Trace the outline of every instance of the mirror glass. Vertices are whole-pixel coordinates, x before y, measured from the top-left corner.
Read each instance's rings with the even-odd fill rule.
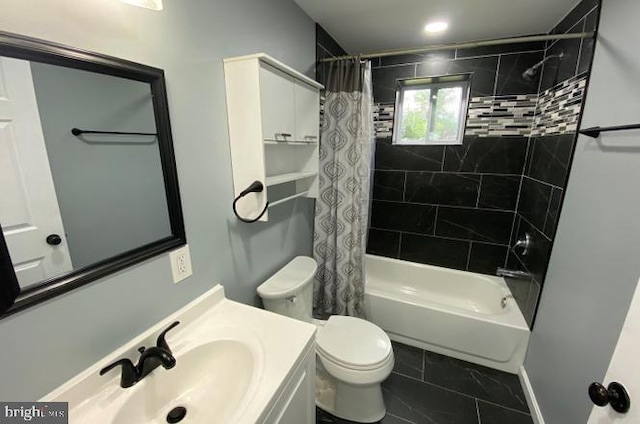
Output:
[[[0,200],[0,221],[21,290],[27,289],[58,276],[66,274],[170,236],[172,232],[156,125],[151,84],[94,72],[8,57],[0,57]]]

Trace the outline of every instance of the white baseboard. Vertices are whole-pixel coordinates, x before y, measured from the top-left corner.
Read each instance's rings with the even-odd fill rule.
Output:
[[[530,412],[534,424],[545,424],[543,417],[528,376],[524,366],[521,366],[518,375]]]

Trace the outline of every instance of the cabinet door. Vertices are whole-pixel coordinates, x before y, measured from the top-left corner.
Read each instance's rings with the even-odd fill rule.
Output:
[[[294,129],[295,85],[292,77],[266,64],[261,63],[260,74],[261,105],[262,119],[263,140],[292,140],[294,135]]]
[[[295,140],[302,141],[317,142],[319,139],[319,91],[317,89],[296,81],[295,86]]]
[[[281,414],[276,421],[277,424],[311,424],[315,423],[315,395],[313,375],[310,375],[306,369],[300,377],[299,377],[293,392],[284,407]]]

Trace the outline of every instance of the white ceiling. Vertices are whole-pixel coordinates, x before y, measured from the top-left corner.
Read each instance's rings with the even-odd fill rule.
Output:
[[[350,53],[368,53],[391,49],[418,47],[433,44],[445,44],[456,42],[546,33],[553,28],[580,0],[294,0],[312,18],[321,25]],[[447,31],[437,36],[427,36],[423,31],[424,25],[431,20],[447,20],[450,25]]]

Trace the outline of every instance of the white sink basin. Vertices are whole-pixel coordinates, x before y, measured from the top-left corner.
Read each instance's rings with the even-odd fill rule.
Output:
[[[114,418],[113,424],[148,423],[167,423],[167,413],[177,407],[186,407],[186,415],[182,422],[189,423],[208,423],[212,424],[233,422],[232,417],[242,410],[241,405],[251,392],[254,371],[256,371],[255,362],[252,352],[246,344],[235,340],[218,340],[200,346],[176,356],[176,366],[168,371],[159,367],[132,389],[133,391]]]
[[[263,421],[278,399],[278,394],[289,373],[296,366],[300,353],[312,347],[315,327],[311,325],[227,300],[221,285],[216,287],[144,332],[45,396],[42,401],[69,402],[70,424],[94,424],[98,423],[119,424],[167,423],[167,413],[178,407],[186,408],[186,414],[180,424],[255,424]],[[121,368],[117,367],[104,375],[98,374],[102,368],[121,358],[128,358],[135,363],[140,359],[139,346],[155,346],[157,335],[175,321],[180,321],[180,325],[170,331],[166,339],[176,359],[176,365],[168,370],[158,367],[134,386],[127,388],[120,387]]]

